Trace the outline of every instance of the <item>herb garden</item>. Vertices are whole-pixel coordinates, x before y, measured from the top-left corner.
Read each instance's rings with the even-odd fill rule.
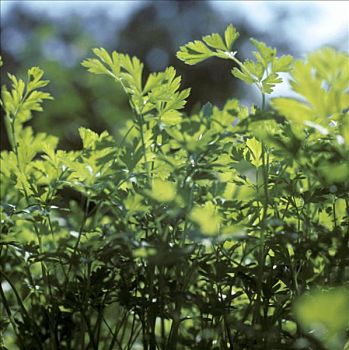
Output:
[[[280,350],[284,349],[349,350],[349,55],[328,47],[321,49],[298,61],[288,55],[278,56],[276,50],[255,39],[250,42],[253,59],[244,59],[233,47],[240,33],[230,24],[222,35],[215,33],[181,46],[176,57],[190,66],[206,60],[223,59],[231,62],[231,78],[240,80],[259,92],[259,104],[248,107],[232,97],[221,109],[208,102],[192,115],[181,112],[190,96],[190,89],[181,89],[181,78],[173,67],[144,77],[142,62],[136,57],[99,48],[93,50],[94,57],[81,62],[89,73],[103,75],[120,86],[128,97],[133,116],[121,138],[115,138],[106,131],[99,134],[87,128],[79,128],[81,150],[59,150],[57,137],[32,130],[31,118],[45,118],[45,113],[40,113],[53,97],[45,89],[48,83],[41,68],[31,67],[24,79],[8,73],[8,81],[3,82],[1,104],[11,151],[1,151],[1,290],[0,349],[17,350],[142,350],[215,350]],[[290,97],[267,98],[285,74],[289,72]]]

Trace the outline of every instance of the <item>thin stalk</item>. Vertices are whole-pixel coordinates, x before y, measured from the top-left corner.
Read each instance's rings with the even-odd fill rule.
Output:
[[[249,75],[253,78],[254,78],[254,75],[250,72],[246,66],[244,66],[242,62],[233,55],[229,55],[228,57],[233,61],[240,67],[244,67],[244,71],[245,69]],[[257,81],[257,82],[254,83],[257,87],[259,91],[262,91],[262,87],[261,83]],[[262,110],[264,110],[264,103],[266,103],[262,101]],[[262,95],[263,99],[265,98],[265,94],[263,92]]]
[[[134,349],[133,348],[134,344],[136,341],[138,337],[141,332],[141,327],[140,325],[138,329],[135,333],[134,331],[134,336],[130,343],[128,347],[128,350]]]
[[[52,238],[56,244],[55,240],[53,230],[51,219],[49,213],[47,216],[48,223]],[[60,267],[61,265],[62,272],[66,280],[67,276],[66,271],[65,272],[64,265],[62,259],[62,258],[59,254]]]
[[[88,317],[86,316],[85,311],[86,310],[81,310],[81,314],[84,320],[87,327],[87,331],[89,336],[90,342],[89,342],[94,350],[98,350],[98,344],[96,344],[94,337],[94,335],[90,321]]]
[[[124,145],[124,141],[125,142],[127,137],[135,126],[133,123],[132,125],[127,131],[123,137],[120,143],[120,147],[122,147]]]
[[[9,134],[8,132],[8,135],[16,156],[17,164],[20,171],[20,165],[18,151],[18,146],[16,136],[15,127],[15,123],[18,113],[24,102],[27,98],[29,94],[30,91],[28,89],[29,80],[27,80],[26,89],[25,93],[24,94],[21,98],[16,109],[13,114],[13,116],[11,119],[9,113],[7,113],[6,117],[6,121],[9,121],[11,128],[11,138]],[[6,122],[6,126],[7,128],[7,124]]]
[[[228,341],[230,348],[230,350],[233,350],[234,348],[233,341],[233,337],[232,335],[230,323],[228,319],[227,314],[224,314],[224,320],[225,330],[227,334]]]
[[[266,101],[265,95],[266,94],[262,93],[262,111],[266,110],[265,109],[265,105]]]
[[[82,234],[83,231],[88,217],[88,208],[90,203],[89,198],[87,198],[86,205],[83,218],[81,223],[78,235],[77,240],[74,247],[72,256],[75,256],[79,246]],[[71,258],[70,260],[68,270],[66,275],[65,286],[66,288],[68,281],[69,283],[69,275],[71,271],[72,265]]]
[[[346,262],[348,254],[349,248],[349,200],[347,199],[345,200],[346,206],[346,221],[347,229],[343,237],[340,252],[341,250],[341,259],[338,270],[337,279],[337,283],[343,283],[344,279],[344,275],[347,264]]]
[[[16,110],[13,115],[13,118],[10,118],[7,114],[7,120],[9,120],[11,129],[11,137],[13,149],[14,153],[15,153],[17,165],[20,172],[22,172],[22,168],[21,163],[19,157],[18,144],[16,134],[15,123],[18,112],[23,103],[26,99],[28,95],[29,91],[27,90],[20,102]],[[45,283],[45,289],[47,289],[49,295],[52,297],[51,287],[50,284],[47,267],[43,261],[41,261],[41,266],[43,279]],[[54,328],[55,328],[54,323],[56,323],[52,320],[51,311],[48,311],[50,335],[53,349],[57,349],[56,338]],[[43,253],[43,251],[41,235],[35,221],[33,225],[38,240],[40,253]],[[29,196],[25,187],[23,185],[23,190],[28,207],[30,204]]]
[[[131,329],[128,342],[127,347],[129,349],[131,349],[133,336],[134,334],[134,330],[136,322],[136,314],[134,311],[133,316],[131,327]]]
[[[35,335],[35,339],[38,343],[39,349],[43,349],[39,330],[36,324],[31,318],[23,303],[21,298],[15,286],[8,276],[3,272],[0,269],[0,275],[8,282],[11,287],[11,288],[22,311],[22,315],[24,315],[23,321],[25,322],[26,320],[31,321],[33,328],[34,333]]]
[[[146,169],[148,178],[148,182],[150,182],[150,172],[149,165],[147,160],[145,143],[144,136],[144,123],[145,125],[143,114],[140,112],[139,114],[137,111],[131,104],[131,106],[133,110],[136,115],[137,119],[140,129],[141,138],[143,154]],[[122,79],[121,79],[116,76],[111,72],[109,72],[111,76],[115,78],[121,85],[125,92],[129,98],[130,102],[131,100],[131,95],[128,91]],[[132,129],[131,127],[124,137],[125,138],[131,130]],[[125,140],[123,139],[122,143]]]
[[[183,276],[183,277],[187,278],[187,282],[181,277],[180,270],[180,266],[176,265],[176,279],[177,281],[175,293],[175,302],[174,300],[175,305],[170,332],[168,338],[166,349],[169,350],[176,350],[181,319],[182,306],[183,304],[182,291],[186,289],[191,277],[192,272],[187,271],[187,275]]]
[[[94,335],[95,333],[95,340],[97,344],[101,343],[99,342],[101,330],[102,323],[104,311],[105,311],[105,309],[102,305],[102,307],[100,307],[98,311],[97,318],[93,332]]]
[[[175,306],[174,315],[171,326],[170,332],[166,349],[169,350],[175,350],[176,348],[180,323],[180,319],[181,309],[182,308],[181,303],[178,296],[177,295],[175,302]]]
[[[142,146],[143,155],[145,164],[146,172],[147,172],[148,182],[150,182],[151,175],[150,172],[148,161],[146,153],[146,148],[144,136],[144,118],[142,114],[141,113],[138,117],[139,125],[140,129],[140,133]]]
[[[13,144],[14,151],[16,158],[18,168],[21,172],[21,167],[19,159],[18,149],[18,145],[16,136],[15,127],[15,118],[11,119],[13,120],[10,120],[11,133],[11,137]]]
[[[103,315],[103,318],[104,322],[112,335],[112,338],[108,349],[111,350],[115,349],[114,348],[114,346],[116,343],[121,350],[122,350],[122,345],[119,341],[117,337],[120,330],[126,319],[127,313],[126,311],[123,316],[119,322],[116,322],[115,327],[113,332],[110,327],[104,317]]]
[[[268,189],[269,167],[269,156],[266,147],[263,141],[262,143],[262,152],[261,156],[262,160],[263,187],[264,191],[263,210],[262,220],[261,218],[260,222],[260,237],[258,257],[258,265],[257,292],[255,304],[255,311],[253,321],[258,324],[262,324],[263,330],[267,325],[261,320],[262,314],[262,310],[264,315],[266,313],[264,304],[264,311],[263,308],[263,290],[262,285],[263,281],[266,253],[269,249],[265,249],[265,236],[267,228],[267,224],[266,222],[269,200]],[[262,93],[262,111],[266,110],[265,109],[265,95],[266,94]],[[262,340],[266,342],[267,349],[269,349],[269,345],[265,338]]]
[[[0,284],[0,293],[3,305],[5,310],[7,314],[13,330],[17,338],[21,343],[22,339],[17,329],[17,326],[12,314],[9,303],[8,302],[6,298],[5,292],[3,290],[1,283]],[[0,337],[2,337],[2,334],[0,334]],[[23,343],[22,346],[23,348]]]

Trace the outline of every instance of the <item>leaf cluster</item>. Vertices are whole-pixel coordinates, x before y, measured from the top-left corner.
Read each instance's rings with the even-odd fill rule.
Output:
[[[26,123],[51,95],[41,90],[48,84],[39,68],[29,68],[26,82],[9,74],[12,89],[3,86],[2,99],[7,131],[12,143],[11,151],[1,151],[1,237],[0,241],[1,267],[2,346],[9,349],[229,349],[254,350],[299,348],[342,350],[348,339],[348,317],[343,311],[348,307],[349,255],[349,174],[348,55],[331,49],[322,49],[293,64],[288,56],[276,57],[276,51],[253,39],[255,61],[240,62],[230,50],[238,35],[233,26],[229,26],[223,36],[213,34],[183,46],[177,56],[191,65],[213,56],[231,59],[238,65],[233,74],[250,84],[257,84],[262,95],[268,93],[279,81],[278,72],[290,71],[292,89],[300,98],[274,98],[268,111],[265,106],[248,108],[235,99],[228,100],[221,109],[208,103],[190,117],[181,112],[190,91],[180,87],[181,80],[172,67],[144,78],[142,63],[135,57],[102,49],[94,49],[95,57],[82,62],[91,73],[109,76],[127,93],[134,116],[122,139],[81,127],[78,132],[82,140],[79,150],[60,150],[57,137],[44,133],[37,133]]]

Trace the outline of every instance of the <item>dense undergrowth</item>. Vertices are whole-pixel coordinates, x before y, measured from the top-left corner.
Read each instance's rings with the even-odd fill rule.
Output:
[[[233,26],[229,26],[223,36],[213,34],[179,48],[178,58],[188,64],[196,64],[211,57],[232,60],[232,76],[258,88],[261,104],[248,108],[231,98],[221,110],[207,102],[196,115],[187,116],[180,112],[190,95],[189,89],[182,90],[175,69],[170,67],[163,72],[142,76],[142,64],[137,58],[115,52],[109,54],[103,49],[94,49],[95,58],[84,60],[83,65],[92,73],[105,75],[121,85],[128,96],[134,117],[122,139],[115,139],[106,131],[99,135],[91,130],[79,128],[83,148],[77,151],[57,150],[58,139],[50,134],[37,133],[29,126],[33,112],[41,111],[43,102],[52,97],[41,89],[49,83],[43,79],[43,71],[36,67],[29,69],[26,81],[9,74],[11,87],[2,87],[2,105],[12,151],[1,151],[1,261],[2,349],[95,349],[103,350],[122,349],[192,349],[279,350],[284,349],[343,350],[348,339],[349,313],[349,103],[349,59],[347,54],[328,48],[314,52],[303,60],[295,60],[290,56],[277,57],[277,51],[252,38],[254,60],[241,61],[232,49],[238,34]],[[275,98],[268,105],[265,98],[281,80],[281,72],[290,72],[290,83],[295,97]]]

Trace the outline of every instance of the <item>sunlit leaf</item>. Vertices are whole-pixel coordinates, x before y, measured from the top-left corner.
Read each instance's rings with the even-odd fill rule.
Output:
[[[296,317],[306,332],[310,332],[319,339],[323,341],[332,349],[343,349],[345,331],[349,324],[349,313],[345,311],[349,310],[349,291],[343,288],[334,289],[314,290],[308,294],[304,295],[297,300],[294,306],[294,312]]]
[[[204,206],[200,207],[194,207],[190,213],[190,219],[197,224],[198,224],[202,233],[209,236],[215,235],[219,233],[221,222],[221,218],[213,204],[211,202],[207,202]]]

